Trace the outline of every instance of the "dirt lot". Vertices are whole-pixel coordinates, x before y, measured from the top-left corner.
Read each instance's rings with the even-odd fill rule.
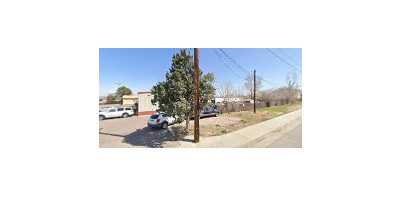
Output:
[[[256,114],[253,113],[253,111],[249,111],[235,112],[222,114],[218,117],[214,117],[204,118],[200,119],[200,136],[213,136],[222,135],[239,129],[271,119],[276,117],[302,108],[302,102],[297,103],[289,104],[284,105],[258,109]],[[185,123],[180,124],[172,127],[182,133],[183,133]],[[189,135],[193,135],[194,120],[190,120]]]
[[[107,119],[99,122],[99,147],[102,148],[110,147],[114,148],[133,147],[164,147],[175,146],[177,142],[173,140],[173,136],[165,130],[159,129],[152,129],[147,127],[147,123],[149,116],[134,116],[127,118],[123,118]]]

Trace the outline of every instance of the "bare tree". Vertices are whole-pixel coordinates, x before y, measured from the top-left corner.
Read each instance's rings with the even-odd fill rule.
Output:
[[[245,77],[246,82],[245,83],[245,88],[250,94],[250,98],[253,98],[254,86],[254,75],[250,74]],[[258,91],[262,89],[262,82],[260,78],[256,78],[256,91],[257,93],[261,91]]]
[[[231,97],[235,96],[236,93],[234,87],[230,81],[221,85],[218,89],[219,94],[222,98],[223,96],[223,101],[222,101],[225,105],[227,111],[229,114],[229,108],[228,103],[229,105],[228,99]]]
[[[286,77],[287,89],[287,93],[286,98],[289,99],[290,103],[293,99],[294,95],[298,88],[297,75],[298,74],[294,71],[290,72],[289,72]]]
[[[229,81],[230,82],[223,83],[218,89],[219,95],[225,98],[226,97],[230,97],[234,95],[235,93],[234,87],[233,86],[231,82]]]
[[[241,98],[245,97],[245,89],[242,87],[244,86],[240,87],[239,87],[235,89],[235,97]]]
[[[276,95],[273,93],[277,90],[264,90],[262,91],[261,91],[259,95],[260,95],[260,99],[266,101],[271,101],[276,99]]]

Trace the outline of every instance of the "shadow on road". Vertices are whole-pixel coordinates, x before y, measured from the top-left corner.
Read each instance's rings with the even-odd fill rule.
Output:
[[[123,143],[132,144],[130,145],[137,146],[143,146],[153,148],[162,148],[167,141],[176,141],[172,135],[173,134],[169,133],[166,129],[153,129],[146,127],[145,128],[139,129],[127,135],[122,135],[109,133],[101,132],[99,130],[99,134],[112,136],[119,137],[123,137]]]

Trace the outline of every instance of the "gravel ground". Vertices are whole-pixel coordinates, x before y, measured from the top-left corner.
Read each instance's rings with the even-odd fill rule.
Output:
[[[252,125],[271,119],[301,108],[301,102],[299,105],[298,103],[291,106],[282,106],[267,108],[262,108],[258,110],[257,114],[255,114],[251,111],[247,111],[227,113],[222,114],[217,117],[212,117],[204,118],[200,119],[200,136],[216,136],[221,135]],[[174,125],[173,128],[180,133],[180,136],[185,135],[193,135],[194,122],[192,119],[189,124],[189,133],[184,132],[185,125],[185,121],[180,124]]]
[[[202,126],[214,126],[216,125],[225,126],[233,124],[240,122],[241,119],[240,118],[232,117],[224,117],[221,116],[217,117],[209,117],[200,119],[199,125]],[[194,120],[190,120],[189,125],[192,127],[194,124]],[[179,124],[179,126],[185,126],[185,120],[183,123]]]
[[[229,127],[230,128],[235,127],[235,125],[237,125],[241,124],[241,118],[235,117],[228,117],[221,115],[222,116],[214,117],[208,117],[200,119],[199,126],[200,124],[200,135],[203,136],[212,136],[219,135],[219,133]],[[185,125],[185,120],[183,123],[174,125],[173,128],[179,132],[181,133],[184,131]],[[194,120],[190,120],[189,125],[189,135],[192,135],[193,133],[194,124]],[[229,131],[224,131],[227,132]]]

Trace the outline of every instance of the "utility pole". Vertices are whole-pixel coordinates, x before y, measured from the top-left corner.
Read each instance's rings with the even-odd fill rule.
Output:
[[[254,98],[253,97],[254,105],[254,113],[256,113],[256,70],[254,70],[254,87],[253,96]]]
[[[194,142],[197,143],[199,142],[200,133],[199,132],[199,110],[200,106],[199,101],[199,50],[198,48],[194,48],[194,55],[195,63],[194,61],[195,69],[195,81],[196,87],[195,104],[195,108],[194,127]]]

